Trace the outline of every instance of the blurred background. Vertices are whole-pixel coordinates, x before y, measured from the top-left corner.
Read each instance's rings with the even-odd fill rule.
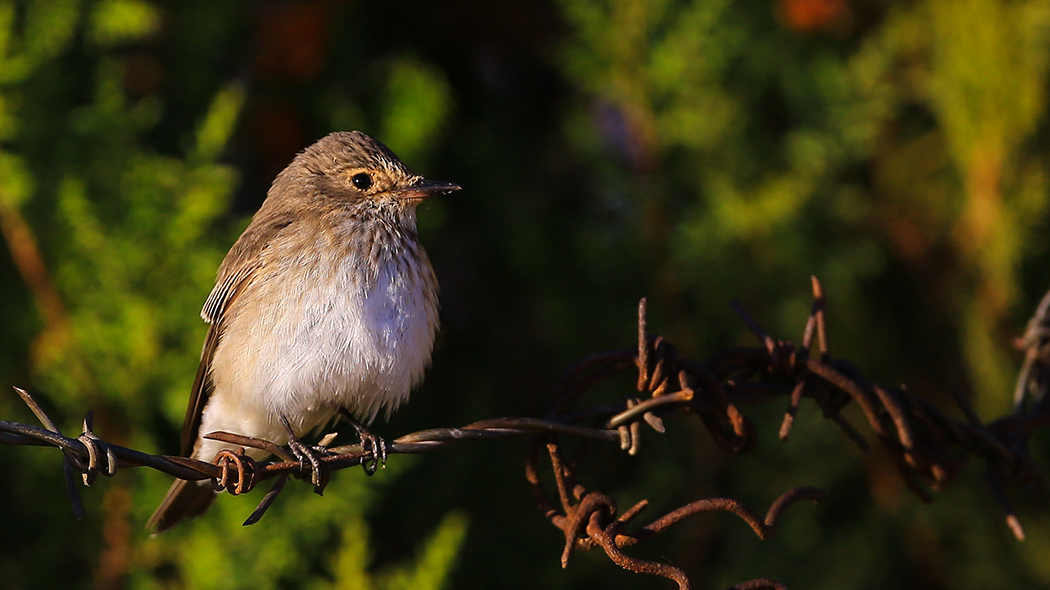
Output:
[[[272,178],[300,149],[333,130],[359,129],[380,138],[417,171],[465,189],[421,207],[421,235],[442,284],[442,331],[427,379],[406,408],[375,430],[384,437],[504,415],[541,415],[560,371],[586,353],[633,346],[637,300],[649,297],[651,327],[696,361],[728,346],[757,344],[727,304],[738,298],[775,337],[799,339],[809,307],[809,275],[821,277],[828,291],[832,350],[881,383],[902,384],[948,409],[952,394],[968,396],[985,420],[1007,413],[1020,356],[1010,345],[1050,282],[1048,262],[1050,2],[1046,0],[638,0],[404,1],[0,0],[0,384],[28,386],[69,434],[90,408],[103,439],[151,452],[174,453],[206,326],[197,316],[222,257],[262,200]],[[260,525],[240,527],[263,493],[221,498],[206,516],[152,540],[142,528],[171,479],[144,469],[124,471],[84,492],[88,517],[74,522],[63,488],[58,451],[0,446],[0,585],[9,589],[671,588],[666,580],[627,573],[600,554],[576,554],[566,571],[559,567],[562,539],[536,509],[522,477],[526,440],[466,444],[416,457],[396,456],[372,479],[353,469],[339,472],[323,498],[291,484]],[[666,436],[648,435],[638,458],[608,450],[582,482],[616,496],[623,507],[648,497],[650,518],[701,496],[732,496],[761,512],[788,487],[814,484],[830,494],[826,505],[794,507],[771,541],[759,541],[743,523],[724,513],[698,516],[631,553],[685,567],[697,588],[722,588],[753,577],[774,577],[794,588],[1029,588],[1050,585],[1050,518],[1043,491],[1012,494],[1029,541],[1014,541],[975,464],[928,506],[911,495],[884,454],[861,454],[806,401],[789,442],[776,439],[783,405],[747,408],[761,435],[757,451],[741,457],[723,455],[696,420],[672,420]],[[14,393],[0,393],[0,418],[35,422]],[[627,374],[589,401],[613,400],[634,390]]]

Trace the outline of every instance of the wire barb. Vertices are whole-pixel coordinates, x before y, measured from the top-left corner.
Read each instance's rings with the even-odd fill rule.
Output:
[[[386,446],[388,454],[423,453],[465,440],[487,440],[526,436],[533,438],[525,464],[526,480],[542,513],[564,534],[561,564],[567,567],[573,552],[600,547],[613,562],[630,571],[664,577],[687,589],[691,583],[683,570],[669,564],[643,560],[625,554],[624,549],[655,536],[684,519],[703,512],[726,511],[746,522],[761,539],[767,538],[786,509],[803,499],[820,502],[824,495],[813,487],[798,487],[780,495],[762,520],[734,498],[702,498],[662,515],[641,528],[627,529],[649,503],[644,499],[619,515],[613,497],[582,485],[562,453],[559,436],[617,444],[629,454],[639,454],[644,426],[663,434],[669,417],[696,416],[719,446],[729,453],[743,453],[755,447],[757,430],[743,411],[747,406],[787,397],[787,409],[778,434],[786,441],[805,397],[814,401],[820,412],[865,452],[869,442],[841,413],[852,403],[858,406],[866,422],[911,489],[924,501],[931,498],[927,485],[936,490],[945,487],[971,456],[985,461],[987,483],[1014,536],[1023,541],[1024,530],[1009,504],[1005,490],[1041,481],[1041,472],[1028,453],[1031,433],[1050,424],[1050,293],[1043,299],[1017,346],[1026,352],[1010,415],[988,422],[980,419],[964,398],[956,400],[965,418],[958,420],[903,387],[887,387],[868,382],[853,364],[831,357],[826,330],[826,293],[817,278],[812,278],[813,302],[799,346],[773,337],[735,300],[731,305],[761,346],[725,349],[701,363],[679,357],[672,344],[648,332],[646,299],[638,303],[637,349],[590,354],[569,367],[555,385],[545,418],[507,417],[479,421],[459,428],[434,428],[402,436]],[[80,473],[85,485],[93,485],[99,473],[112,477],[119,467],[149,467],[188,481],[210,479],[215,489],[240,496],[269,478],[276,481],[244,524],[257,523],[275,501],[291,475],[302,477],[302,463],[292,450],[272,442],[220,431],[205,435],[242,448],[220,452],[212,463],[181,457],[152,455],[103,441],[93,432],[93,415],[89,412],[77,438],[66,438],[29,393],[18,387],[14,389],[44,427],[0,420],[0,444],[49,446],[61,449],[68,493],[76,518],[84,514],[73,474]],[[376,450],[356,445],[331,447],[335,433],[323,437],[312,460],[315,475],[377,461]],[[613,403],[577,408],[579,400],[601,383],[632,369],[637,372],[634,392]],[[545,448],[558,501],[551,501],[541,480],[538,457]],[[785,588],[781,582],[760,578],[736,584],[737,589]],[[254,461],[244,449],[257,449],[277,458],[272,461]],[[587,466],[579,458],[573,465]]]

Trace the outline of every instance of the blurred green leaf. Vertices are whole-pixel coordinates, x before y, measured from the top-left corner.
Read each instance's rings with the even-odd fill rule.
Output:
[[[89,407],[105,440],[173,452],[206,327],[197,315],[223,256],[277,173],[308,142],[336,129],[362,129],[389,144],[411,168],[464,185],[465,191],[420,207],[419,231],[442,284],[442,332],[427,381],[390,423],[376,424],[397,433],[500,415],[542,415],[550,386],[569,363],[587,352],[632,347],[637,298],[649,296],[649,327],[697,362],[723,347],[756,343],[725,303],[738,298],[776,338],[797,338],[811,305],[808,278],[816,273],[826,285],[833,352],[879,382],[904,383],[937,405],[949,406],[953,392],[970,393],[985,420],[1002,413],[1019,357],[1009,346],[1047,282],[1049,5],[1045,0],[808,1],[644,0],[415,4],[410,15],[394,3],[0,0],[0,197],[28,223],[67,326],[50,325],[15,264],[2,262],[0,365],[11,381],[38,389],[64,427],[75,429]],[[171,478],[130,469],[86,492],[88,521],[72,526],[54,456],[0,446],[10,485],[0,486],[0,503],[20,508],[0,515],[3,588],[309,588],[353,587],[648,588],[661,582],[620,570],[594,551],[561,570],[557,534],[534,511],[521,482],[519,446],[509,443],[467,445],[411,462],[399,456],[375,479],[342,471],[321,499],[293,484],[259,525],[240,527],[255,499],[220,497],[208,515],[152,540],[139,530]],[[716,588],[759,576],[783,579],[791,587],[963,589],[1046,586],[1044,508],[1021,492],[1010,495],[1030,533],[1022,548],[1010,538],[986,493],[980,468],[966,471],[928,507],[912,499],[890,464],[842,448],[842,436],[805,399],[790,442],[762,439],[753,454],[727,457],[698,429],[673,423],[634,460],[611,453],[596,465],[580,461],[580,479],[616,497],[671,506],[700,497],[732,495],[760,508],[786,488],[809,483],[828,491],[828,504],[791,513],[773,538],[759,542],[745,526],[703,517],[686,521],[637,550],[642,558],[672,561]],[[745,409],[760,433],[775,434],[783,409],[755,404]],[[635,391],[628,378],[608,385],[599,404]],[[1045,462],[1048,441],[1037,438],[1032,453]],[[814,554],[836,565],[813,569]]]
[[[392,590],[438,590],[449,587],[449,578],[467,532],[468,524],[467,518],[463,514],[453,513],[446,516],[432,536],[426,540],[418,559],[413,568],[389,573],[389,582],[383,586]]]
[[[405,161],[416,162],[422,160],[449,116],[452,106],[449,85],[440,71],[413,57],[400,57],[391,63],[383,102],[382,137]]]
[[[22,41],[26,55],[35,64],[53,58],[66,49],[74,34],[80,15],[80,0],[30,0],[25,7]]]
[[[156,32],[160,26],[160,12],[153,4],[144,0],[100,0],[94,7],[91,16],[90,38],[95,43],[103,46],[120,44],[140,39]]]
[[[33,179],[26,167],[23,159],[15,155],[0,151],[0,206],[17,210],[32,195],[34,188]]]
[[[202,162],[212,162],[218,158],[229,141],[243,106],[245,98],[245,90],[241,84],[230,84],[217,93],[206,116],[203,121],[198,127],[192,156]]]

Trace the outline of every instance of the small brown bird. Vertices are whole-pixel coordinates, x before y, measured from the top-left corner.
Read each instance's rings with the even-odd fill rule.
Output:
[[[182,430],[182,455],[210,462],[219,450],[235,446],[200,436],[221,430],[303,448],[297,438],[325,424],[338,413],[369,424],[381,410],[389,415],[421,380],[431,354],[438,323],[437,281],[417,234],[416,207],[428,197],[460,189],[456,184],[429,181],[411,172],[386,146],[361,132],[339,132],[328,135],[303,151],[276,177],[261,208],[220,265],[215,286],[203,307],[202,316],[210,325]],[[205,511],[215,497],[209,481],[195,482],[177,480],[146,526],[158,533]],[[257,459],[267,453],[252,448],[246,452]]]

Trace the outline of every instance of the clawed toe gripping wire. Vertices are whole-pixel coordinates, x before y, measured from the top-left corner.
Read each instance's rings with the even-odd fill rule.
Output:
[[[584,486],[576,472],[586,467],[584,452],[569,465],[560,441],[565,438],[613,443],[631,455],[640,454],[643,432],[665,433],[668,420],[695,415],[721,450],[740,454],[756,446],[756,429],[742,408],[783,398],[787,405],[778,436],[787,441],[806,397],[860,449],[869,450],[867,438],[842,413],[851,403],[859,407],[864,420],[909,486],[924,502],[932,499],[931,491],[948,485],[970,457],[983,460],[992,497],[1004,511],[1007,525],[1020,540],[1025,532],[1008,502],[1005,490],[1041,481],[1041,472],[1027,451],[1032,432],[1050,424],[1050,294],[1043,300],[1017,345],[1026,354],[1015,391],[1013,413],[992,422],[982,422],[964,398],[956,400],[962,419],[954,418],[903,387],[886,387],[867,381],[853,364],[831,357],[825,326],[825,295],[819,281],[812,279],[814,301],[799,345],[771,337],[737,302],[732,307],[762,344],[719,351],[702,364],[679,357],[671,343],[648,333],[645,299],[639,303],[636,349],[592,354],[572,365],[556,383],[550,408],[543,419],[521,417],[495,418],[456,428],[430,429],[403,436],[381,448],[369,443],[329,448],[336,434],[326,436],[311,455],[309,474],[297,452],[272,442],[219,431],[205,436],[235,446],[219,453],[211,464],[188,458],[149,454],[104,442],[94,432],[90,412],[78,437],[66,438],[26,390],[15,389],[44,427],[0,420],[0,444],[53,446],[63,450],[67,489],[77,519],[84,514],[73,475],[79,472],[88,487],[101,475],[113,476],[119,467],[146,466],[185,480],[210,479],[214,489],[241,496],[269,478],[276,481],[244,524],[255,524],[271,506],[291,476],[309,480],[321,494],[332,471],[358,465],[376,466],[389,454],[422,453],[461,441],[533,436],[526,464],[526,479],[541,511],[563,534],[562,564],[566,567],[573,552],[600,547],[613,562],[630,571],[669,578],[685,589],[691,585],[683,569],[630,556],[624,550],[693,515],[713,511],[732,512],[765,539],[785,509],[802,499],[820,502],[824,494],[805,485],[782,493],[762,519],[732,498],[706,498],[684,505],[640,527],[631,526],[649,503],[645,499],[620,513],[612,496]],[[577,409],[579,400],[601,383],[630,369],[637,372],[635,391],[614,402]],[[541,476],[540,459],[545,448],[558,501],[551,501]],[[739,583],[737,589],[785,588],[781,582],[762,578]],[[249,447],[277,457],[272,461],[255,461],[245,452]]]

